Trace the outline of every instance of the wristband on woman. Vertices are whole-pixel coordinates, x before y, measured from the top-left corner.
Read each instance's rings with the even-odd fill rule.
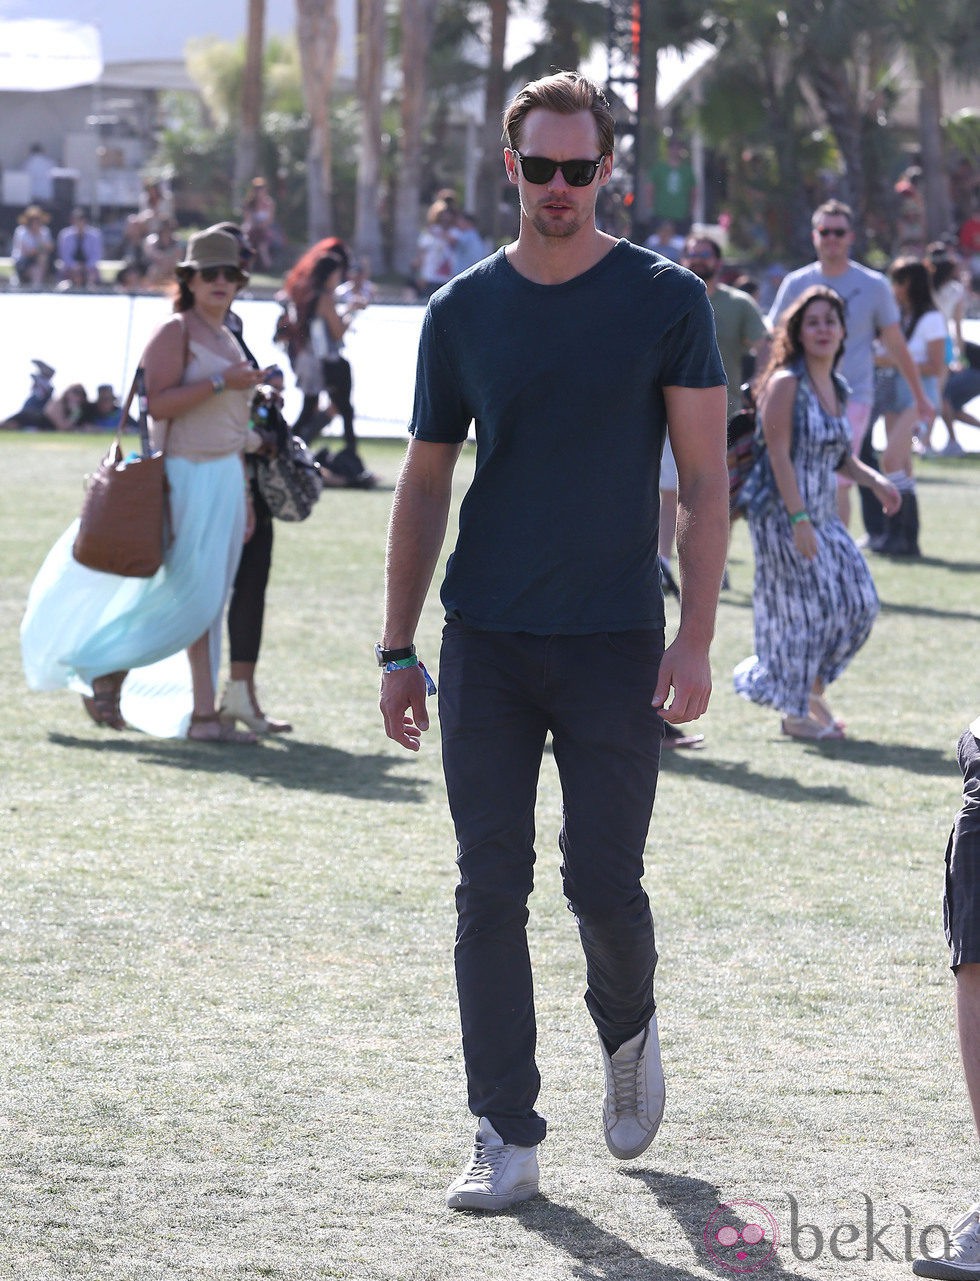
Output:
[[[798,512],[789,516],[790,524],[794,526],[802,522],[810,522],[810,515],[806,509],[803,509]]]

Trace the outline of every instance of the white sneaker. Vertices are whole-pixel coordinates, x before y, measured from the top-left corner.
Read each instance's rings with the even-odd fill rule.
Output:
[[[944,1257],[934,1258],[924,1257],[913,1261],[913,1273],[921,1277],[937,1278],[941,1281],[957,1281],[961,1279],[980,1278],[980,1203],[972,1206],[950,1229],[949,1248]]]
[[[950,438],[941,452],[944,457],[964,457],[965,451],[956,439]]]
[[[642,1154],[651,1144],[661,1124],[665,1103],[665,1085],[660,1052],[657,1020],[654,1014],[645,1030],[625,1043],[611,1057],[600,1036],[600,1045],[605,1073],[606,1087],[603,1109],[603,1124],[606,1143],[611,1155],[622,1160],[632,1159]]]
[[[539,1191],[539,1176],[536,1146],[526,1147],[504,1143],[487,1118],[480,1118],[472,1156],[465,1170],[447,1189],[447,1206],[452,1209],[469,1209],[489,1211],[503,1210],[515,1204],[535,1197]]]

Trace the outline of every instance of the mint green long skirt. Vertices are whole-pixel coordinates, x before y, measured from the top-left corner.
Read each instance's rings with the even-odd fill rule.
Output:
[[[22,658],[28,686],[36,690],[66,689],[89,695],[94,678],[123,669],[130,673],[123,687],[122,710],[128,724],[163,738],[186,735],[192,704],[189,667],[183,650],[208,632],[213,678],[217,684],[224,611],[241,554],[245,525],[243,474],[238,455],[201,462],[176,457],[166,459],[173,537],[160,570],[150,579],[125,578],[92,570],[76,562],[71,552],[79,524],[75,520],[49,552],[31,588],[21,629]]]

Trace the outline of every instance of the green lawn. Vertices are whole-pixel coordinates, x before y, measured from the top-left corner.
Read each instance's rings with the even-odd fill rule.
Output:
[[[343,1278],[353,1281],[671,1281],[735,1275],[708,1257],[701,1232],[719,1202],[750,1200],[769,1208],[784,1238],[762,1276],[839,1277],[828,1245],[838,1224],[858,1225],[837,1237],[848,1274],[873,1279],[908,1275],[903,1230],[949,1221],[977,1197],[976,1146],[959,1072],[940,910],[944,842],[960,796],[954,741],[980,708],[977,674],[980,460],[922,465],[923,562],[873,561],[884,609],[870,641],[832,694],[850,729],[847,741],[812,747],[780,738],[777,717],[734,696],[729,672],[751,648],[751,566],[744,524],[736,529],[714,656],[716,687],[704,751],[669,756],[663,770],[647,865],[662,958],[657,983],[669,1102],[660,1138],[640,1162],[617,1164],[606,1155],[599,1119],[601,1073],[574,924],[561,899],[556,842],[560,794],[550,756],[540,785],[538,882],[532,913],[544,1110],[552,1129],[541,1155],[543,1197],[497,1219],[446,1212],[442,1191],[465,1157],[475,1124],[466,1112],[451,968],[454,850],[434,732],[417,758],[389,745],[380,728],[372,650],[379,625],[388,490],[327,492],[307,524],[278,527],[260,683],[268,708],[295,721],[294,735],[247,750],[100,732],[72,696],[29,694],[20,671],[16,632],[29,584],[46,551],[81,503],[81,478],[101,452],[98,439],[11,436],[1,439],[0,554],[3,688],[0,1069],[0,1278],[132,1279]],[[368,464],[393,483],[401,446],[365,445]],[[434,597],[418,641],[434,668],[440,619]],[[792,1236],[791,1198],[824,1241],[817,1259],[813,1231]],[[868,1196],[880,1242],[864,1257]]]

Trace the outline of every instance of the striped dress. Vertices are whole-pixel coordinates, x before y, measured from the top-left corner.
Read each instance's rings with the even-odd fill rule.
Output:
[[[755,564],[753,603],[755,653],[734,668],[735,692],[754,702],[773,707],[786,715],[807,716],[809,695],[816,681],[829,685],[840,675],[868,637],[880,606],[868,565],[837,514],[836,468],[851,449],[850,429],[845,416],[832,416],[823,408],[802,368],[793,414],[792,460],[803,503],[810,514],[819,550],[814,560],[808,562],[795,548],[789,516],[777,492],[767,508],[749,521]]]

